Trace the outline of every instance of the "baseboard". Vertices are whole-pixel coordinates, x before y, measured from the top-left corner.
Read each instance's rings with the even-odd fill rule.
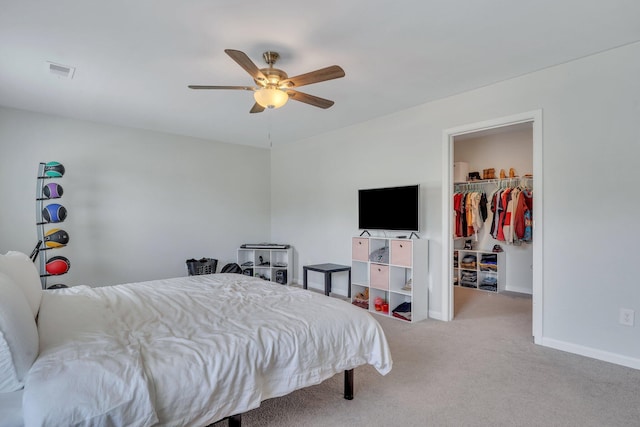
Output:
[[[428,318],[430,319],[439,320],[443,320],[442,316],[442,312],[438,311],[429,310],[428,313]]]
[[[518,293],[532,295],[532,289],[530,288],[508,287],[504,289],[506,290],[505,291]]]
[[[588,347],[548,338],[543,337],[540,343],[543,346],[584,356],[603,361],[631,368],[640,370],[640,359],[621,355]]]

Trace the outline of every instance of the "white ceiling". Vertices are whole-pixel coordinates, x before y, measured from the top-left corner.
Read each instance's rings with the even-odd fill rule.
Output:
[[[361,0],[329,0],[310,2],[287,0],[258,1],[224,0],[101,0],[0,0],[0,105],[99,122],[156,130],[226,142],[265,147],[317,135],[438,99],[640,40],[640,0],[401,0],[391,1]],[[252,78],[223,52],[226,47],[244,51],[259,67],[263,67],[262,52],[273,49],[282,55],[276,66],[292,76],[336,64],[347,72],[344,78],[305,86],[301,91],[336,101],[334,106],[326,110],[292,101],[280,109],[249,115],[253,102],[251,91],[190,91],[188,84],[217,85],[253,85]],[[46,61],[76,67],[74,79],[63,79],[49,74]]]

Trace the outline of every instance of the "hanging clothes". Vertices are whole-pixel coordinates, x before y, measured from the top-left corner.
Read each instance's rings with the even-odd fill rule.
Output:
[[[505,222],[508,226],[510,224],[511,216],[508,212],[508,205],[511,200],[510,196],[511,188],[506,188],[502,193],[501,197],[502,203],[502,209],[500,213],[499,220],[499,224],[497,232],[497,240],[505,241],[504,228]]]
[[[518,244],[522,242],[530,243],[532,240],[532,226],[533,222],[532,217],[533,191],[529,188],[521,186],[510,188],[498,188],[492,197],[491,210],[494,214],[490,234],[495,239],[510,244]]]
[[[518,240],[524,240],[525,232],[525,218],[529,210],[526,203],[525,198],[526,198],[523,191],[521,191],[519,196],[517,199],[517,203],[515,208],[514,223],[514,228],[515,238]],[[529,216],[530,218],[530,211]]]
[[[473,191],[459,191],[454,193],[453,198],[454,222],[454,237],[470,237],[477,233],[482,228],[487,217],[487,198],[485,192]]]
[[[507,243],[513,243],[518,240],[515,235],[515,222],[517,221],[516,214],[516,206],[518,202],[519,196],[521,191],[517,188],[513,188],[509,194],[509,199],[507,208],[507,212],[504,225],[503,224],[504,241]]]
[[[462,203],[463,193],[454,193],[453,199],[454,219],[454,237],[462,237],[462,210],[461,205]]]
[[[533,191],[525,187],[522,192],[522,196],[524,200],[526,207],[524,211],[524,235],[522,238],[523,241],[528,243],[532,242],[532,237],[533,217],[532,219],[533,211]]]
[[[522,178],[517,186],[513,179],[492,181],[498,185],[488,197],[486,191],[474,183],[457,185],[453,197],[454,225],[454,238],[465,238],[478,234],[489,217],[491,221],[487,224],[489,234],[496,240],[509,244],[531,243],[533,218],[532,219],[533,192],[531,188],[523,183],[531,178]]]

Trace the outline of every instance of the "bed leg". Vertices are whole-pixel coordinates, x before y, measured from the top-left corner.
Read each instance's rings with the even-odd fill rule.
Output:
[[[228,417],[228,426],[231,427],[241,427],[241,414],[236,414],[238,415],[235,415]]]
[[[352,368],[349,370],[345,370],[344,373],[344,398],[347,400],[353,400],[354,373]]]

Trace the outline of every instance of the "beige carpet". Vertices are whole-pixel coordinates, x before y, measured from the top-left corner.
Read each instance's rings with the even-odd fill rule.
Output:
[[[525,296],[494,294],[456,287],[456,319],[451,322],[429,320],[410,325],[391,319],[376,317],[383,327],[391,347],[394,361],[393,371],[383,378],[369,365],[355,369],[355,397],[352,402],[342,399],[343,375],[337,375],[321,384],[297,391],[287,396],[266,401],[258,408],[243,415],[243,426],[311,427],[316,426],[373,426],[396,427],[427,426],[640,426],[640,371],[534,345],[531,336],[531,299]],[[225,420],[214,426],[226,426]]]

